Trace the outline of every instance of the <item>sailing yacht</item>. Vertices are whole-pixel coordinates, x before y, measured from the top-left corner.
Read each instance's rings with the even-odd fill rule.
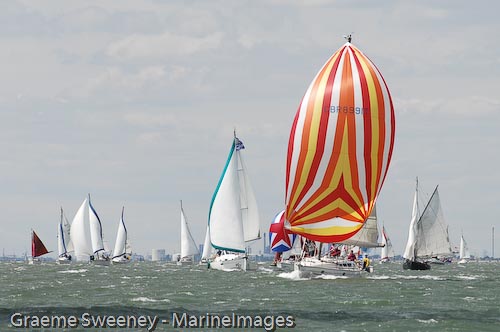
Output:
[[[31,243],[32,255],[29,259],[29,264],[38,264],[42,262],[39,258],[39,257],[48,253],[50,253],[49,252],[43,243],[34,230],[32,230],[31,233]]]
[[[117,264],[128,263],[131,261],[131,253],[130,246],[128,240],[128,233],[125,224],[123,216],[124,216],[124,207],[122,207],[122,211],[118,227],[117,235],[113,252],[113,255],[111,260],[113,264]]]
[[[313,242],[342,244],[362,230],[372,212],[386,176],[392,155],[395,133],[395,123],[394,110],[389,90],[379,70],[361,51],[352,44],[350,34],[345,44],[327,60],[307,89],[295,116],[289,138],[286,170],[285,227],[305,239],[304,244]],[[345,263],[346,269],[332,261],[325,261],[320,257],[303,256],[295,265],[296,270],[318,274],[335,274],[356,276],[373,269],[356,262]]]
[[[385,263],[391,261],[394,256],[394,253],[391,241],[390,240],[385,229],[385,225],[382,228],[382,243],[383,245],[381,249],[381,256],[380,263]]]
[[[90,194],[85,199],[78,210],[73,220],[70,235],[73,242],[74,252],[76,257],[76,261],[81,262],[90,262],[97,265],[110,265],[110,258],[104,247],[102,225],[100,220],[94,208],[91,203]]]
[[[72,257],[71,253],[73,250],[73,246],[72,242],[70,238],[70,225],[67,219],[64,215],[63,210],[61,206],[61,214],[60,221],[58,225],[58,255],[57,264],[68,264],[72,262]]]
[[[180,217],[181,223],[181,250],[180,255],[178,258],[177,265],[190,265],[194,264],[194,256],[200,253],[192,235],[190,231],[184,211],[182,205],[182,200],[181,202],[181,219]]]
[[[250,242],[260,238],[260,223],[257,203],[247,172],[246,166],[242,157],[241,150],[245,148],[234,132],[233,141],[224,169],[212,198],[209,214],[208,228],[211,245],[216,251],[216,257],[210,260],[210,268],[221,270],[241,270],[246,271],[248,267],[248,258],[245,246]]]
[[[460,264],[464,264],[468,262],[470,258],[470,254],[469,249],[467,243],[464,238],[462,234],[461,236],[460,246],[459,257],[459,261],[456,263]]]
[[[451,256],[452,252],[448,234],[448,228],[445,222],[442,210],[437,185],[421,215],[419,208],[418,185],[418,180],[417,178],[413,205],[412,216],[410,224],[408,239],[405,251],[403,255],[405,259],[403,266],[404,269],[417,270],[430,270],[430,261],[443,262],[438,258]]]

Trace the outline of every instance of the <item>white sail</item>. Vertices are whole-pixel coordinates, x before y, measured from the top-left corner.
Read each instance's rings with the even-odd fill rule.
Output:
[[[236,149],[236,142],[234,141],[224,169],[216,189],[213,196],[209,214],[209,220],[210,240],[213,247],[220,250],[227,250],[237,252],[245,252],[245,245],[243,229],[243,220],[241,212],[240,193],[240,188],[237,168],[238,164]]]
[[[341,242],[342,244],[353,245],[360,247],[369,248],[380,247],[384,245],[378,242],[378,230],[376,209],[375,205],[373,209],[363,226],[355,235],[348,239]]]
[[[58,253],[60,257],[65,255],[73,251],[73,246],[70,235],[70,229],[71,227],[68,221],[64,215],[63,209],[61,207],[61,219],[58,225]]]
[[[116,240],[113,253],[113,259],[117,258],[121,258],[127,254],[127,229],[126,229],[123,217],[123,207],[122,210],[122,214],[119,222]]]
[[[90,233],[91,237],[92,249],[94,254],[105,250],[104,247],[102,229],[102,225],[98,216],[90,201],[90,194],[89,197],[89,211]]]
[[[417,224],[418,235],[415,249],[417,253],[417,257],[428,257],[446,255],[451,255],[452,252],[448,234],[448,229],[444,219],[440,202],[438,190],[437,186],[432,195]]]
[[[74,247],[75,256],[77,261],[89,261],[90,256],[92,253],[89,237],[88,230],[88,225],[86,221],[86,213],[87,199],[85,199],[78,210],[73,219],[71,228],[70,232],[70,236]]]
[[[201,259],[204,260],[205,260],[209,259],[212,253],[212,248],[210,238],[210,232],[208,226],[207,229],[203,247],[203,251]]]
[[[186,219],[184,211],[182,207],[182,200],[181,203],[181,254],[181,258],[192,256],[199,253],[197,246],[191,233]]]
[[[238,161],[238,174],[240,190],[240,199],[244,238],[245,242],[252,241],[260,238],[260,220],[257,202],[248,175],[244,161],[239,149],[237,149],[236,154]]]
[[[459,256],[460,254],[460,259],[468,259],[470,258],[470,254],[467,243],[462,234],[460,244],[460,251]]]
[[[416,189],[413,204],[412,215],[410,223],[409,232],[407,243],[403,257],[409,260],[414,260],[416,256],[415,252],[415,248],[417,239],[417,223],[419,218],[418,197],[418,180],[417,182]]]
[[[392,244],[385,230],[385,228],[383,225],[382,230],[382,243],[384,246],[382,247],[381,254],[381,259],[386,259],[386,260],[393,257],[394,255]]]

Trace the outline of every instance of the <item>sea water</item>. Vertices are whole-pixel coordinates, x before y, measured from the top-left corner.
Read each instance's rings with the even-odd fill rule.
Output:
[[[50,262],[39,265],[0,262],[0,331],[147,331],[150,326],[147,319],[156,319],[155,331],[291,331],[500,331],[500,264],[491,262],[474,262],[463,264],[434,265],[430,271],[403,271],[401,262],[374,265],[375,271],[360,278],[346,278],[326,276],[311,278],[302,278],[295,272],[274,271],[267,263],[253,264],[253,270],[245,272],[223,272],[196,265],[179,267],[170,263],[136,262],[126,265],[96,266],[85,264],[59,265]],[[11,319],[28,316],[49,319],[55,316],[59,319],[74,317],[77,321],[65,327],[40,327],[40,320],[34,327],[31,318],[21,326]],[[227,318],[228,326],[199,325],[183,326],[175,325],[172,319],[196,320],[202,317]],[[234,316],[264,319],[254,328],[234,326]],[[103,325],[88,323],[88,319],[113,317]]]

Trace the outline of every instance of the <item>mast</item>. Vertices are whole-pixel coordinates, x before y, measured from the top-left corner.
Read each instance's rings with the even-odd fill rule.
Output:
[[[494,226],[492,226],[492,258],[493,260],[495,256],[494,249]]]

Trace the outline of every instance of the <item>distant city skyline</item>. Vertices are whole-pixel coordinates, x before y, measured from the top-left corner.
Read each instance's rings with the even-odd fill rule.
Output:
[[[423,193],[431,193],[437,184],[452,245],[458,247],[462,232],[473,255],[491,255],[492,226],[498,231],[500,206],[500,153],[500,100],[498,93],[500,70],[500,45],[494,37],[500,26],[497,15],[500,4],[491,1],[485,6],[466,1],[369,1],[339,2],[334,0],[177,2],[141,1],[35,1],[20,0],[3,2],[0,14],[2,44],[0,90],[0,207],[0,241],[6,254],[30,252],[30,230],[34,228],[49,250],[57,251],[56,229],[61,205],[70,221],[89,192],[102,222],[104,237],[111,249],[114,245],[121,209],[125,205],[124,217],[134,252],[145,254],[158,247],[172,254],[180,250],[180,199],[196,241],[203,244],[210,202],[229,150],[234,128],[245,145],[244,155],[260,209],[262,233],[267,231],[275,215],[284,208],[284,187],[287,144],[293,118],[308,85],[326,60],[345,43],[343,36],[352,32],[354,44],[377,65],[391,91],[396,115],[396,131],[393,158],[377,204],[378,222],[383,223],[398,255],[403,252],[407,238],[416,176]]]

